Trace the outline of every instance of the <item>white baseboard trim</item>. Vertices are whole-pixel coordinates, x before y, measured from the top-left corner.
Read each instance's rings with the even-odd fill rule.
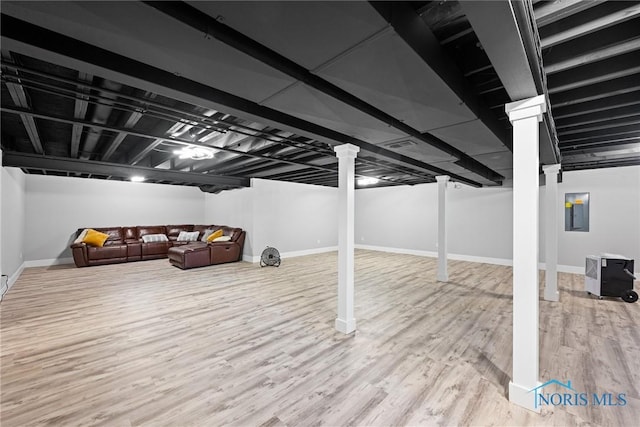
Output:
[[[354,248],[385,252],[437,258],[437,252],[419,250],[396,248],[378,246],[370,245],[356,244]],[[450,253],[447,258],[451,260],[456,260],[497,265],[512,266],[513,264],[512,259],[507,259],[483,257],[457,254],[452,254]],[[585,275],[585,267],[583,266],[557,265],[558,272]],[[538,266],[540,270],[546,270],[546,267],[545,263],[539,263]]]
[[[296,251],[286,252],[281,252],[281,258],[283,259],[310,255],[323,253],[337,251],[339,247],[335,246],[327,247]],[[259,262],[259,256],[258,259]]]
[[[284,259],[310,255],[323,253],[337,251],[339,247],[335,246],[327,247],[309,249],[305,250],[285,252],[280,252],[281,259]],[[243,261],[254,263],[258,263],[261,257],[260,255],[254,256],[244,254],[243,257]]]
[[[70,264],[74,264],[74,261],[72,257],[67,258],[62,258],[46,259],[26,261],[24,263],[26,268],[35,267],[43,267],[57,265]]]
[[[358,249],[370,250],[383,252],[403,254],[419,256],[437,258],[438,255],[437,252],[409,249],[398,248],[386,247],[370,245],[359,244],[355,244],[355,248]]]
[[[260,258],[260,256],[255,256],[243,254],[242,261],[248,262],[251,263],[255,263],[259,262]]]
[[[437,252],[418,250],[386,247],[356,244],[354,248],[361,249],[379,251],[393,253],[414,255],[433,258],[437,258],[438,256]],[[459,254],[453,254],[448,254],[448,259],[453,260],[457,260],[480,263],[511,266],[513,261],[509,259],[491,258],[474,256]]]
[[[18,279],[26,267],[26,265],[24,261],[12,275],[8,277],[8,285],[7,292],[9,291],[14,284]]]

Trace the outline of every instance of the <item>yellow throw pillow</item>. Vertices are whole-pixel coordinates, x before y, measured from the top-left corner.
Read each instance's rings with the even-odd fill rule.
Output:
[[[221,229],[214,231],[207,239],[207,242],[212,242],[217,238],[222,236],[223,234],[223,230]]]
[[[86,234],[82,242],[90,245],[99,247],[103,247],[104,244],[109,237],[109,234],[102,233],[93,229],[89,229]]]

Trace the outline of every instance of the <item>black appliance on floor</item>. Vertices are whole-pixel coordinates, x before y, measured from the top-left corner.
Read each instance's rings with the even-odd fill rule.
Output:
[[[620,255],[606,254],[598,256],[589,256],[586,258],[585,279],[585,289],[588,294],[599,296],[601,299],[605,296],[622,298],[626,302],[632,303],[638,301],[638,294],[633,290],[635,277],[633,274],[634,270],[634,260],[628,258]]]

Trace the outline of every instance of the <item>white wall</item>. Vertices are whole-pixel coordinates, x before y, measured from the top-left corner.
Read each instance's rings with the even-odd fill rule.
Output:
[[[78,228],[93,227],[204,223],[204,204],[205,194],[195,187],[114,181],[35,175],[26,175],[26,199],[25,260],[30,261],[67,262],[71,255],[69,247]]]
[[[636,260],[636,271],[640,271],[640,166],[565,172],[559,187],[558,214],[559,257],[558,262],[561,270],[578,272],[584,270],[585,256],[604,252],[621,254]],[[361,247],[397,249],[404,252],[435,256],[437,236],[437,184],[356,190],[356,243]],[[512,188],[507,186],[491,188],[474,188],[462,185],[460,189],[448,187],[448,227],[449,251],[452,258],[501,263],[509,263],[512,258],[513,235]],[[589,191],[591,204],[589,232],[564,232],[564,193]],[[540,214],[540,261],[544,263],[544,216]],[[540,212],[544,212],[544,185],[540,190]]]
[[[284,256],[333,249],[337,246],[337,216],[338,194],[337,189],[310,185],[258,179],[252,179],[251,188],[224,192],[217,195],[208,195],[206,199],[206,219],[211,222],[240,226],[247,231],[247,241],[244,252],[246,257],[258,257],[267,245],[277,248]]]
[[[635,271],[640,273],[640,166],[625,167],[566,172],[563,175],[563,182],[559,184],[559,199],[558,204],[560,212],[559,230],[558,263],[564,265],[584,267],[586,255],[597,255],[604,252],[624,255],[635,260]],[[590,217],[589,232],[572,232],[564,231],[564,194],[576,192],[590,192]],[[544,193],[541,191],[541,209],[544,201]]]
[[[401,249],[406,252],[435,256],[437,249],[437,183],[412,186],[363,189],[356,190],[356,242],[360,247]],[[450,183],[447,192],[448,243],[449,253],[461,259],[487,258],[502,263],[507,263],[512,257],[512,189],[503,187],[477,189],[463,185],[456,189]]]
[[[15,280],[22,270],[25,253],[24,243],[25,221],[25,175],[20,169],[7,167],[2,167],[0,173],[2,174],[1,183],[2,187],[1,196],[2,200],[1,207],[2,213],[0,227],[2,229],[0,244],[2,247],[1,269],[3,274],[9,276],[9,285],[12,285]]]
[[[253,256],[254,226],[253,204],[254,194],[254,188],[246,188],[224,191],[218,194],[206,194],[205,199],[205,222],[217,225],[225,225],[233,227],[241,227],[246,233],[245,242],[243,250],[243,254],[249,257]]]
[[[360,245],[435,252],[437,248],[437,186],[430,184],[420,185],[362,189],[355,190],[355,243]]]

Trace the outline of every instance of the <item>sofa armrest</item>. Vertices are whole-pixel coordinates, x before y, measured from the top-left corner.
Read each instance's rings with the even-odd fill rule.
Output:
[[[87,245],[84,243],[73,243],[71,246],[74,262],[77,267],[85,267],[89,265],[88,260]]]

